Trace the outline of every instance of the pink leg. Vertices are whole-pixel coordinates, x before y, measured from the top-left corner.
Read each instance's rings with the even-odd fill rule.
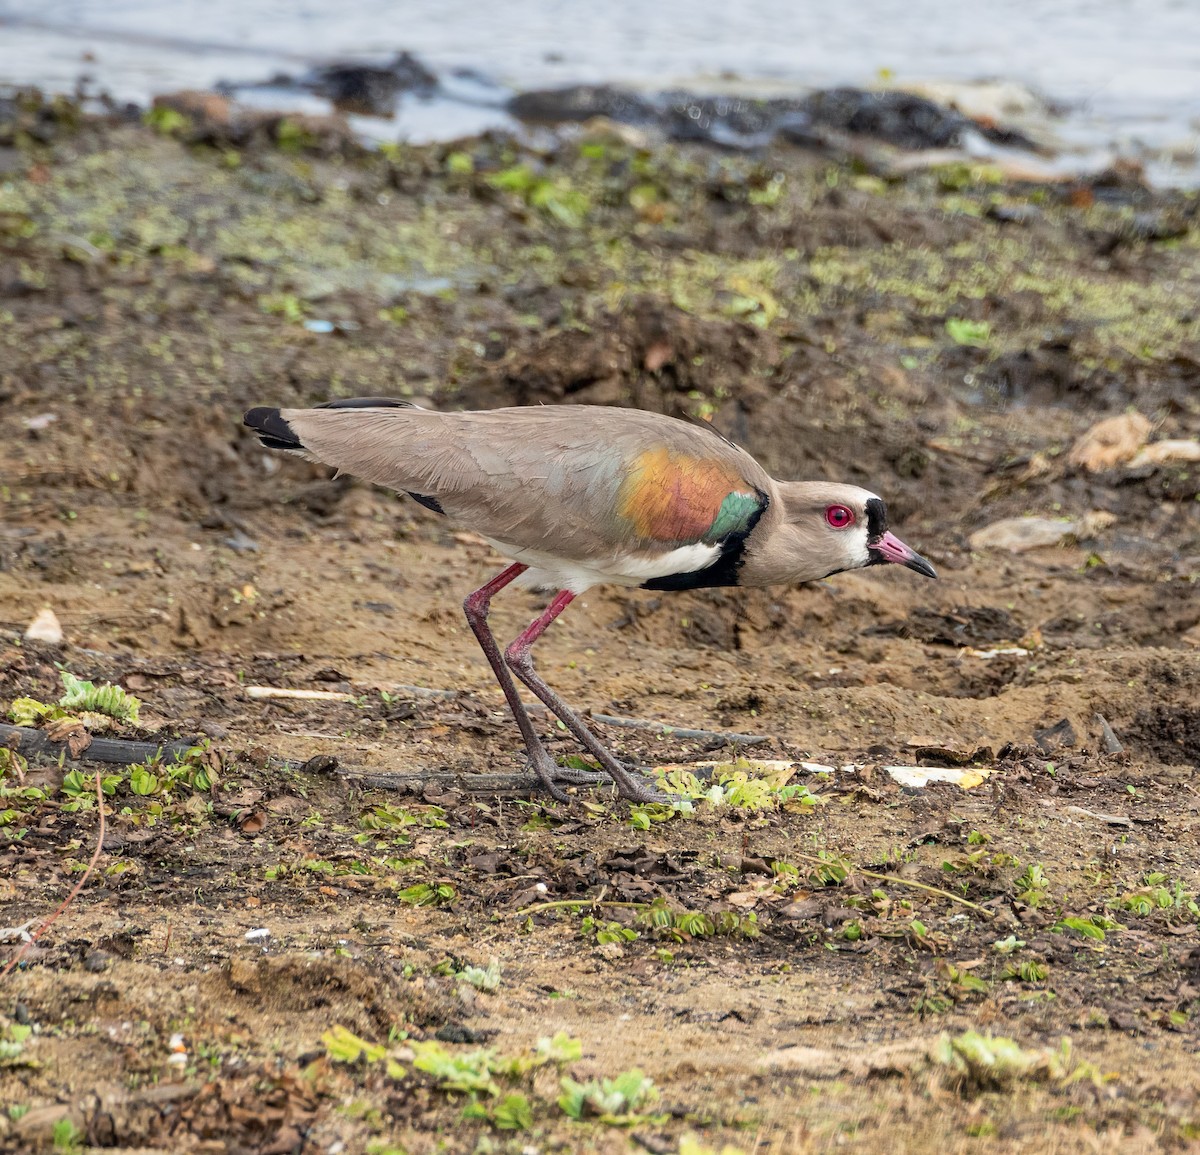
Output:
[[[600,763],[616,784],[622,796],[638,802],[664,801],[665,797],[637,775],[630,772],[606,749],[584,724],[582,720],[536,672],[530,651],[534,643],[575,597],[569,590],[559,592],[544,612],[505,649],[505,658],[509,667],[562,722],[573,735]]]
[[[487,621],[491,598],[527,569],[524,564],[513,564],[467,597],[463,604],[466,617],[504,693],[506,700],[524,739],[532,768],[551,795],[562,802],[569,799],[557,782],[592,782],[596,777],[565,770],[557,765],[545,749],[521,700],[511,674],[503,660],[497,643]]]

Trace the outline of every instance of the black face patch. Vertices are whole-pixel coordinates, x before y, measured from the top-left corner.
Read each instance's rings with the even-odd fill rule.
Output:
[[[875,542],[881,539],[887,531],[888,526],[885,502],[875,496],[865,502],[865,512],[867,520],[867,534],[869,542]]]

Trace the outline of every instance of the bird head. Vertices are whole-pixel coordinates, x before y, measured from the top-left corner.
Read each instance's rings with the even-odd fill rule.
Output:
[[[778,507],[755,528],[756,541],[750,542],[742,579],[746,585],[815,580],[845,571],[881,564],[898,564],[934,579],[937,575],[933,565],[888,530],[886,505],[877,495],[856,486],[819,482],[777,482]]]

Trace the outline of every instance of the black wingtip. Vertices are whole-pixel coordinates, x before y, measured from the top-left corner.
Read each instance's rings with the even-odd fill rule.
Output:
[[[243,423],[257,433],[263,446],[270,449],[287,450],[303,450],[303,444],[286,421],[282,417],[279,408],[257,407],[245,413]]]

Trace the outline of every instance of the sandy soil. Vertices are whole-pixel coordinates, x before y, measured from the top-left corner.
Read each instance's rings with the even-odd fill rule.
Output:
[[[59,664],[81,677],[118,682],[144,702],[131,738],[207,737],[208,789],[191,771],[144,794],[116,767],[102,858],[83,893],[2,985],[0,1029],[0,1149],[286,1152],[691,1151],[1184,1151],[1200,1137],[1197,767],[1200,763],[1200,484],[1195,464],[1084,469],[1066,451],[1091,425],[1134,406],[1153,421],[1155,441],[1200,434],[1200,266],[1193,197],[1148,194],[1125,174],[1086,189],[999,185],[987,170],[946,169],[893,181],[794,151],[742,159],[680,148],[649,152],[601,130],[537,153],[501,141],[367,157],[296,126],[235,147],[214,130],[73,122],[65,111],[29,110],[0,159],[0,699],[59,697]],[[559,806],[522,791],[470,792],[455,775],[522,772],[518,737],[459,610],[462,597],[501,565],[485,546],[408,501],[263,452],[238,424],[248,403],[305,403],[352,393],[399,394],[444,407],[559,401],[632,404],[711,419],[783,477],[842,476],[887,496],[898,532],[937,564],[941,581],[875,570],[796,589],[659,594],[597,589],[576,602],[538,648],[544,675],[581,709],[767,737],[755,757],[861,763],[858,776],[807,783],[816,799],[640,815],[600,790]],[[61,766],[11,763],[0,818],[0,927],[43,916],[65,895],[96,843],[97,811]],[[581,1041],[581,1055],[495,1078],[475,1120],[427,1049],[521,1057],[560,1030]],[[626,1120],[570,1119],[559,1106],[560,1078],[611,1079],[637,1066],[661,1094]],[[1076,518],[1102,512],[1059,545],[1019,554],[970,548],[972,532],[1021,513]],[[596,725],[618,753],[643,766],[729,757],[719,744]],[[901,789],[881,767],[965,759],[991,772],[982,786]],[[515,592],[495,604],[497,634],[515,634],[545,601]],[[252,684],[349,692],[350,702],[253,701]],[[1022,1057],[990,1068],[962,1040],[966,1031],[1016,1040]],[[21,643],[23,627],[46,604],[63,622],[63,646]],[[329,1043],[336,1026],[390,1049],[402,1072]],[[523,1129],[504,1129],[495,1107],[514,1091],[527,1097]],[[503,970],[494,993],[455,977],[494,958]],[[427,776],[405,794],[361,773]],[[1123,748],[1106,754],[1100,714]]]

